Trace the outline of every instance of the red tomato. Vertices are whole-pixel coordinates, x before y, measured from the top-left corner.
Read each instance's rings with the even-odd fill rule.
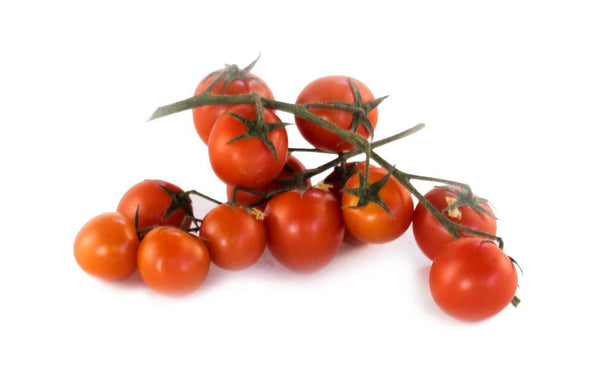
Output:
[[[467,321],[479,321],[493,316],[501,311],[510,303],[514,296],[518,285],[518,277],[511,259],[494,243],[486,239],[470,237],[454,240],[440,252],[433,262],[430,270],[429,281],[432,296],[437,305],[445,312],[455,318]]]
[[[135,222],[136,213],[139,207],[138,218],[138,225],[137,230],[148,229],[153,226],[172,226],[177,227],[181,226],[184,220],[187,215],[192,215],[192,205],[189,196],[184,195],[183,190],[174,184],[161,180],[144,180],[131,187],[123,196],[118,204],[117,211]]]
[[[258,191],[262,193],[267,194],[281,188],[287,181],[294,179],[296,174],[305,170],[305,167],[297,158],[290,154],[288,154],[287,160],[283,168],[278,176],[274,180],[260,188],[254,189],[254,191]],[[251,205],[264,199],[264,195],[257,194],[242,190],[238,190],[236,193],[236,202],[245,205]],[[233,196],[234,186],[227,185],[227,194],[229,202],[233,200]],[[302,184],[307,187],[311,185],[311,179],[305,179]],[[265,201],[257,207],[263,211],[266,207],[267,201]]]
[[[230,109],[228,113],[218,118],[209,137],[208,146],[209,159],[214,172],[226,184],[251,188],[259,188],[275,179],[280,173],[285,163],[288,152],[288,142],[286,129],[282,127],[274,128],[266,134],[267,139],[273,144],[274,153],[270,150],[266,142],[256,137],[246,138],[232,142],[231,141],[248,131],[248,127],[237,117],[230,114],[237,114],[243,119],[254,120],[256,115],[256,107],[252,105],[240,105]],[[280,123],[280,119],[270,110],[264,109],[264,115],[265,125]]]
[[[494,217],[478,211],[467,205],[456,208],[449,211],[444,211],[448,206],[456,202],[460,199],[456,192],[461,193],[460,189],[456,188],[442,187],[436,187],[424,195],[429,202],[449,219],[458,224],[494,235],[496,234],[497,224]],[[445,245],[454,240],[454,238],[420,202],[416,207],[413,222],[413,231],[415,239],[420,249],[429,259],[433,260]],[[480,202],[479,205],[493,215],[493,212],[489,205],[484,202]]]
[[[295,104],[328,104],[334,102],[341,102],[352,105],[358,105],[372,102],[375,98],[369,89],[359,80],[345,76],[326,76],[315,80],[307,85],[300,93]],[[353,148],[352,144],[343,140],[340,136],[309,121],[296,116],[295,119],[297,128],[305,139],[316,148],[326,151],[335,152],[347,151]],[[325,120],[341,128],[349,131],[353,130],[353,123],[358,116],[350,112],[332,108],[309,108],[310,112]],[[378,112],[376,107],[367,112],[368,121],[374,130],[377,123]],[[355,127],[357,133],[365,137],[370,136],[369,131],[363,123]],[[353,90],[351,80],[356,86],[361,97],[358,101]]]
[[[201,239],[175,227],[157,227],[148,232],[141,242],[138,251],[138,266],[141,277],[149,287],[158,292],[169,295],[183,295],[192,292],[202,284],[208,273],[210,265],[209,252]]]
[[[274,257],[285,266],[297,272],[314,272],[324,267],[334,258],[342,242],[344,234],[344,225],[339,204],[333,195],[318,189],[311,188],[302,193],[297,190],[288,191],[274,196],[267,205],[265,213],[265,225],[267,232],[267,246]]]
[[[78,233],[74,242],[74,256],[79,266],[86,272],[95,277],[108,280],[122,279],[131,275],[136,269],[136,261],[139,241],[134,222],[119,213],[105,213],[93,218],[84,225]]]
[[[345,184],[341,202],[344,220],[346,227],[357,239],[369,243],[386,243],[399,237],[409,228],[413,214],[413,203],[411,194],[395,177],[390,176],[376,194],[389,210],[388,213],[381,205],[372,201],[363,206],[356,207],[359,203],[359,197],[345,190],[357,189],[360,185],[360,177],[358,172],[352,175]],[[388,173],[384,168],[369,165],[368,181],[372,189],[376,183],[383,179]],[[361,166],[360,171],[364,174],[365,169]]]
[[[209,251],[212,262],[222,268],[230,270],[238,270],[247,268],[257,262],[264,251],[266,244],[266,235],[263,222],[239,206],[232,207],[228,204],[223,204],[214,208],[207,213],[202,222],[199,235],[205,243]]]
[[[198,85],[194,93],[196,95],[206,92],[215,95],[229,95],[248,94],[254,92],[258,93],[262,97],[270,99],[274,98],[272,92],[264,81],[252,73],[242,74],[234,65],[227,69],[222,69],[214,72],[205,77]],[[199,107],[192,110],[195,129],[204,143],[208,144],[208,140],[210,133],[217,118],[229,109],[231,105],[208,105]],[[224,82],[228,75],[233,75],[233,79],[229,80],[224,88]],[[208,88],[221,76],[221,79],[209,91]],[[225,78],[221,75],[225,73]]]

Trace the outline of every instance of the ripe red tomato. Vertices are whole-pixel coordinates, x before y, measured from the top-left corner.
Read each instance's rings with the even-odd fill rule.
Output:
[[[199,235],[205,243],[209,251],[212,262],[222,268],[230,270],[239,270],[244,269],[256,263],[263,254],[266,244],[266,235],[263,222],[238,205],[233,207],[228,204],[221,204],[208,212],[202,222]]]
[[[137,258],[139,271],[142,278],[149,287],[158,292],[169,295],[185,295],[197,289],[204,281],[208,273],[210,265],[209,252],[201,239],[175,227],[157,227],[148,232],[140,244]]]
[[[294,155],[288,154],[287,160],[279,175],[272,181],[262,187],[253,190],[266,194],[267,194],[281,188],[285,183],[286,181],[293,180],[296,174],[305,170],[305,167]],[[242,190],[238,190],[236,193],[236,202],[245,205],[251,205],[265,198],[265,196]],[[227,196],[229,201],[233,201],[233,196],[234,186],[227,185]],[[302,184],[307,187],[311,185],[311,179],[305,179]],[[258,206],[259,209],[263,210],[266,208],[267,200]]]
[[[294,271],[303,273],[314,272],[324,267],[334,258],[342,242],[344,234],[344,225],[339,203],[332,194],[315,188],[310,188],[303,193],[298,190],[288,191],[274,196],[267,205],[265,213],[265,225],[267,232],[267,246],[274,257],[284,265]]]
[[[135,222],[136,212],[138,212],[138,223],[137,230],[148,229],[153,226],[172,226],[177,227],[181,226],[184,220],[187,215],[192,215],[192,205],[189,196],[183,195],[183,190],[174,184],[161,180],[144,180],[131,187],[123,196],[118,204],[117,211]]]
[[[136,269],[136,261],[139,241],[134,222],[119,213],[105,213],[93,218],[84,225],[78,233],[74,242],[74,256],[79,266],[86,272],[95,277],[108,280],[122,279],[131,275]]]
[[[494,243],[488,239],[470,237],[454,240],[440,252],[433,262],[430,270],[429,279],[430,291],[435,302],[444,312],[457,319],[468,321],[479,321],[493,316],[501,311],[510,303],[514,296],[518,285],[518,277],[511,259]]]
[[[359,80],[345,76],[336,75],[321,77],[308,84],[300,93],[295,104],[328,104],[334,102],[340,102],[352,105],[369,103],[375,100],[371,91]],[[317,148],[325,151],[336,152],[348,151],[353,148],[352,144],[343,140],[340,136],[309,121],[296,116],[295,121],[299,131],[308,142]],[[358,115],[350,112],[332,108],[309,108],[310,112],[346,130],[351,131]],[[368,121],[374,130],[377,123],[378,112],[376,107],[367,112]],[[357,133],[365,137],[370,136],[369,131],[363,123],[355,127]],[[352,86],[351,81],[355,84],[361,97],[358,101]]]
[[[342,198],[341,203],[344,220],[347,230],[353,234],[358,240],[369,243],[386,243],[399,237],[409,228],[413,214],[413,201],[410,193],[395,177],[390,176],[378,190],[377,195],[389,210],[388,213],[381,205],[372,201],[363,206],[357,207],[360,198],[347,190],[357,189],[360,185],[360,179],[359,172],[355,172],[347,181],[342,192]],[[369,165],[368,181],[373,189],[374,184],[385,178],[388,173],[384,168]],[[361,174],[365,174],[365,167],[359,167]]]
[[[258,93],[262,97],[273,99],[273,94],[265,82],[254,74],[250,73],[240,73],[236,66],[232,66],[228,69],[222,69],[214,72],[205,77],[198,85],[194,93],[196,95],[206,92],[215,95],[229,95],[248,94],[254,92]],[[214,124],[218,117],[228,110],[232,106],[226,105],[208,105],[199,107],[192,110],[195,129],[204,143],[208,145],[208,139]],[[224,72],[233,75],[233,79],[229,80],[224,88],[224,82],[227,77],[221,77]],[[220,76],[221,80],[218,82],[209,90],[208,89]]]
[[[496,220],[493,216],[480,212],[469,206],[461,206],[455,209],[448,211],[444,211],[448,206],[456,202],[460,199],[458,194],[462,192],[459,188],[441,187],[436,187],[424,195],[429,202],[449,219],[458,224],[494,235],[496,234],[497,225]],[[413,231],[415,239],[420,249],[429,259],[433,260],[444,246],[455,239],[420,202],[416,207],[413,220]],[[478,204],[492,215],[493,212],[489,205],[484,202]]]
[[[209,159],[214,172],[226,184],[251,188],[259,188],[268,183],[277,177],[285,164],[288,152],[288,142],[286,129],[282,127],[274,128],[266,134],[267,139],[271,142],[274,149],[274,154],[265,142],[256,137],[246,138],[231,142],[235,138],[247,132],[248,128],[239,118],[230,114],[235,114],[243,119],[254,120],[256,115],[256,107],[252,105],[240,105],[230,109],[227,113],[218,118],[209,137],[208,146]],[[267,125],[281,123],[280,119],[270,110],[264,109],[264,119]]]

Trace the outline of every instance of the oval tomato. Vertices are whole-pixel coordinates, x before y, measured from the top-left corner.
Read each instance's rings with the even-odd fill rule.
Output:
[[[334,75],[319,78],[308,84],[300,93],[295,104],[318,104],[343,103],[360,107],[375,100],[371,91],[359,80],[345,76]],[[320,108],[310,107],[309,111],[321,118],[347,131],[353,131],[365,137],[370,136],[369,129],[364,125],[369,123],[372,130],[377,125],[378,112],[376,107],[366,111],[367,115],[361,117],[348,111],[332,108]],[[337,152],[347,151],[353,148],[352,144],[343,140],[340,136],[305,119],[295,116],[296,125],[302,136],[315,147],[324,151]],[[358,97],[353,89],[352,82],[356,87],[358,91]]]
[[[266,244],[266,235],[263,222],[238,205],[233,207],[228,204],[221,204],[208,212],[202,221],[199,235],[205,243],[209,251],[212,262],[223,269],[236,270],[244,269],[256,263],[263,254]]]
[[[237,67],[233,65],[228,68],[215,71],[204,78],[195,89],[194,96],[205,92],[216,95],[229,95],[248,94],[254,92],[258,93],[262,97],[273,99],[273,94],[265,82],[257,76],[251,73],[241,73]],[[192,109],[194,125],[197,132],[204,143],[208,144],[208,139],[215,122],[219,116],[232,107],[229,105],[207,105]],[[226,84],[225,79],[229,79]],[[221,80],[217,81],[218,77]]]
[[[230,109],[227,113],[218,118],[209,137],[208,146],[209,159],[214,172],[226,184],[251,188],[258,188],[268,183],[277,177],[283,168],[288,154],[288,144],[287,133],[284,127],[280,126],[272,129],[266,134],[266,139],[272,144],[273,152],[269,147],[266,142],[256,137],[248,137],[233,141],[250,130],[241,120],[254,120],[256,116],[256,107],[252,105],[240,105]],[[264,114],[265,125],[278,126],[281,121],[271,110],[265,109]]]
[[[137,269],[136,261],[139,241],[134,222],[119,213],[105,213],[93,218],[84,225],[78,233],[74,242],[74,256],[79,266],[86,272],[95,277],[108,280],[122,279],[131,275]]]
[[[191,201],[189,196],[185,195],[181,188],[171,183],[161,180],[144,180],[131,187],[122,197],[117,207],[117,211],[135,222],[136,212],[138,213],[138,223],[137,230],[149,229],[153,226],[171,226],[178,227],[182,225],[185,217],[193,214]]]
[[[360,188],[360,175],[365,175],[365,167],[359,167],[360,171],[353,174],[344,185],[341,202],[344,221],[347,229],[360,241],[379,244],[391,241],[401,236],[409,228],[413,214],[413,203],[411,194],[395,177],[389,176],[387,171],[380,167],[370,165],[368,174],[369,190],[368,195],[374,195],[373,200],[380,200],[381,203],[370,201],[359,207],[360,199],[356,190]],[[389,211],[384,208],[381,204],[385,205]],[[372,190],[377,187],[376,193]]]
[[[297,272],[314,272],[324,267],[335,257],[341,245],[344,235],[344,225],[340,208],[338,202],[332,194],[313,188],[309,188],[303,193],[297,190],[288,191],[274,196],[267,205],[265,213],[265,227],[267,231],[267,246],[274,257],[285,266]]]
[[[446,186],[444,187],[436,187],[424,195],[427,200],[450,220],[458,224],[477,230],[495,235],[497,228],[497,221],[493,216],[493,212],[491,208],[487,203],[483,202],[478,203],[483,209],[492,215],[481,212],[468,205],[463,205],[449,211],[445,211],[450,205],[459,202],[460,196],[467,194],[460,189]],[[413,220],[413,231],[415,239],[420,249],[429,259],[433,260],[445,245],[454,240],[454,238],[420,202],[416,207]]]
[[[201,239],[175,227],[157,227],[148,232],[141,242],[138,251],[138,266],[141,277],[149,287],[158,292],[169,295],[183,295],[192,292],[202,284],[208,273],[210,265],[209,252]]]
[[[286,182],[294,179],[297,174],[305,170],[305,166],[294,156],[289,153],[285,164],[279,175],[272,181],[262,187],[253,190],[265,194],[263,195],[242,190],[244,189],[237,190],[235,200],[237,203],[248,206],[263,200],[267,194],[283,187]],[[229,202],[233,201],[234,186],[227,185],[227,195]],[[311,185],[311,182],[310,178],[303,181],[303,185],[307,187]],[[257,207],[263,211],[266,207],[267,201],[265,201]]]
[[[444,312],[458,319],[468,321],[479,321],[493,316],[501,311],[510,303],[514,296],[518,285],[518,276],[511,259],[494,243],[488,239],[470,237],[454,240],[440,252],[433,262],[430,270],[429,279],[430,291],[435,302]]]

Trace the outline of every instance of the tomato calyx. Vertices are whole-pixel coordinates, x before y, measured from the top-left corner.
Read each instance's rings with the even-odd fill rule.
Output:
[[[379,206],[391,216],[394,217],[383,199],[380,197],[379,192],[386,184],[392,175],[391,171],[388,171],[387,174],[377,181],[370,183],[368,179],[368,162],[364,172],[360,169],[356,169],[359,179],[359,186],[355,188],[343,188],[341,191],[358,197],[359,199],[356,205],[350,207],[348,208],[355,209],[363,207],[370,203],[374,203]]]
[[[163,185],[159,185],[171,198],[171,202],[169,206],[165,211],[163,215],[163,220],[173,213],[175,210],[180,208],[184,211],[187,216],[193,216],[193,210],[191,204],[191,200],[188,192],[175,191],[170,189]]]
[[[447,213],[451,216],[460,216],[459,208],[465,206],[471,207],[475,210],[493,218],[498,219],[490,211],[480,205],[482,203],[489,204],[488,200],[475,196],[469,185],[464,185],[459,187],[453,186],[436,186],[437,188],[441,188],[449,191],[456,195],[456,198],[447,198],[448,206],[442,211]]]
[[[207,75],[204,80],[208,79],[214,76],[217,76],[213,82],[209,85],[203,93],[208,94],[222,81],[223,85],[220,93],[223,94],[228,85],[234,80],[253,80],[266,87],[265,83],[257,77],[250,75],[250,73],[260,58],[260,53],[259,56],[247,66],[241,69],[235,64],[225,64],[225,69],[213,72]]]

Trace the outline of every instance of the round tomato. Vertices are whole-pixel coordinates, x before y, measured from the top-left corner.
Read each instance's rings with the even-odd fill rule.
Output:
[[[494,243],[488,239],[470,237],[455,240],[441,251],[432,263],[429,276],[430,291],[435,302],[444,312],[457,319],[469,321],[479,321],[493,316],[501,311],[510,303],[514,296],[518,285],[518,276],[511,259]]]
[[[238,270],[247,268],[257,262],[264,251],[266,244],[266,235],[263,222],[238,205],[233,207],[228,204],[221,204],[208,212],[202,221],[199,235],[205,243],[209,251],[212,262],[222,268],[230,270]]]
[[[424,195],[427,200],[450,220],[460,225],[484,232],[494,235],[496,235],[497,223],[492,210],[488,204],[479,200],[475,197],[469,198],[468,193],[459,188],[446,186],[444,187],[436,187]],[[413,220],[413,231],[415,239],[420,249],[429,259],[433,260],[444,246],[455,239],[420,202],[416,207]],[[454,204],[459,204],[465,201],[475,200],[475,204],[480,206],[486,213],[475,209],[471,206],[464,204],[448,211],[445,209]]]
[[[106,213],[95,217],[85,224],[78,233],[74,242],[74,256],[79,266],[86,272],[91,275],[102,279],[111,280],[126,278],[136,270],[136,261],[139,241],[134,222],[119,213]]]
[[[309,188],[303,193],[298,190],[292,190],[274,196],[267,205],[265,213],[265,225],[267,232],[267,246],[274,257],[285,266],[297,272],[314,272],[324,267],[335,257],[344,237],[344,225],[339,203],[332,194],[315,188]]]
[[[210,265],[209,253],[203,241],[193,235],[174,227],[156,227],[147,233],[140,244],[137,257],[139,271],[142,278],[149,287],[158,292],[169,295],[183,295],[192,292],[202,284],[208,273]]]
[[[185,195],[182,189],[171,183],[161,180],[144,180],[131,187],[123,196],[118,204],[117,211],[135,222],[136,212],[138,216],[138,223],[137,230],[140,231],[144,229],[148,230],[154,226],[173,226],[178,227],[182,225],[185,217],[192,214],[192,205],[189,196]]]
[[[310,107],[309,111],[319,117],[347,131],[353,131],[365,137],[370,137],[370,130],[374,129],[377,123],[378,113],[377,108],[367,103],[376,100],[370,90],[359,80],[345,76],[334,75],[319,78],[308,84],[300,93],[295,104],[322,104],[341,103],[354,106],[363,109],[366,115],[333,108],[324,108]],[[347,151],[353,148],[353,145],[334,133],[308,120],[295,116],[296,125],[302,136],[315,147],[324,151],[337,152]],[[352,83],[356,86],[358,93],[353,89]]]
[[[361,176],[365,174],[365,167],[359,167],[360,171],[353,174],[344,185],[341,202],[344,221],[348,231],[352,233],[358,240],[369,243],[386,243],[399,237],[409,228],[413,214],[413,203],[411,194],[396,178],[392,176],[383,168],[370,165],[368,175],[368,187],[361,188]],[[360,203],[360,195],[365,195],[366,202]]]
[[[272,181],[262,187],[253,190],[263,194],[260,194],[242,190],[244,189],[237,190],[235,200],[238,203],[244,205],[251,205],[264,199],[267,194],[283,187],[283,186],[287,181],[294,180],[297,174],[305,170],[305,167],[297,158],[290,154],[289,153],[285,164],[279,175]],[[228,200],[233,201],[234,186],[227,185],[227,192]],[[303,185],[307,187],[311,185],[311,181],[309,177],[303,181]],[[267,201],[263,201],[258,207],[260,210],[265,210]]]
[[[240,70],[237,66],[232,65],[227,68],[216,71],[208,75],[199,83],[194,93],[196,95],[203,93],[209,93],[215,95],[229,95],[248,94],[254,92],[258,93],[262,97],[270,99],[274,98],[273,94],[265,82],[254,74]],[[229,109],[231,105],[207,105],[192,109],[194,125],[197,132],[203,142],[207,144],[210,133],[217,118]]]
[[[209,137],[208,146],[209,159],[214,172],[226,184],[251,188],[259,188],[275,179],[283,169],[288,153],[288,142],[287,133],[280,120],[271,110],[265,109],[264,116],[265,124],[256,124],[256,107],[252,105],[241,105],[232,108],[225,114],[218,118]],[[258,129],[263,137],[240,137],[253,129]]]

